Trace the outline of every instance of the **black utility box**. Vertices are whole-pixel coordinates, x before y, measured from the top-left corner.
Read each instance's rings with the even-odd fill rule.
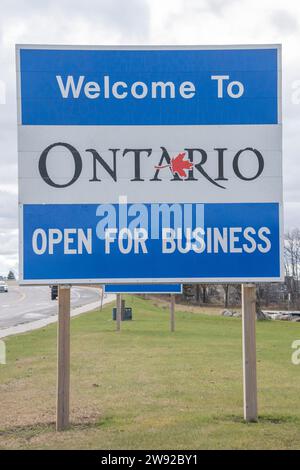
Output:
[[[133,320],[132,319],[132,308],[130,307],[125,307],[125,308],[121,310],[121,321]],[[115,306],[112,311],[112,318],[115,322],[116,319],[117,309]]]

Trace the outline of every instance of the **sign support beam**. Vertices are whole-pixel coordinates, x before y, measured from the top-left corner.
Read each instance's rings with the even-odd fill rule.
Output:
[[[170,296],[170,328],[171,332],[174,332],[175,330],[175,296],[176,295],[172,294]]]
[[[122,305],[122,298],[121,294],[117,294],[116,297],[116,331],[120,331],[121,329],[121,323]]]
[[[256,364],[256,288],[254,284],[242,284],[242,318],[243,340],[243,376],[244,398],[244,418],[246,422],[256,422],[258,418],[257,401],[257,387]]]
[[[56,430],[61,431],[65,429],[69,426],[69,406],[70,384],[70,290],[71,292],[70,286],[64,285],[59,286],[58,303],[58,345],[57,366],[58,370],[57,375],[57,409]]]

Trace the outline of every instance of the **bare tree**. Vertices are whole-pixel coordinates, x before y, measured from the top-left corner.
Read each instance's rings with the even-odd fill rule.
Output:
[[[292,230],[285,235],[284,246],[284,261],[286,276],[290,279],[289,284],[289,290],[292,298],[292,302],[295,304],[297,303],[299,296],[299,289],[300,267],[300,229],[297,228]]]
[[[208,288],[207,284],[201,284],[202,294],[202,303],[204,304],[208,302]]]
[[[222,284],[222,285],[224,292],[224,307],[227,308],[228,308],[229,304],[229,292],[230,284]]]

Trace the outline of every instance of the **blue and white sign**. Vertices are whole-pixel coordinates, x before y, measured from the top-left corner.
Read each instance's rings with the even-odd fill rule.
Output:
[[[47,49],[20,48],[20,59],[22,103],[22,124],[27,125],[123,125],[131,126],[142,125],[171,125],[278,124],[278,48],[231,48],[230,50],[218,49],[129,50]]]
[[[126,284],[139,283],[230,282],[273,281],[282,279],[282,142],[281,119],[281,46],[194,47],[103,47],[17,46],[20,236],[21,284],[85,283]]]
[[[182,284],[123,284],[110,284],[104,286],[104,293],[113,293],[120,294],[125,293],[130,294],[145,294],[149,293],[154,294],[182,294]]]

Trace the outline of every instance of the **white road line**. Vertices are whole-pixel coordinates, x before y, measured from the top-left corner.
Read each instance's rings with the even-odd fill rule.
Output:
[[[72,292],[71,290],[72,294],[72,297],[76,295],[77,296],[77,300],[80,299],[80,295],[81,296],[79,292],[78,293],[78,289],[75,288]],[[72,301],[76,301],[75,299],[71,299]]]
[[[24,318],[33,318],[31,319],[38,318],[42,318],[44,315],[40,313],[28,313],[24,315]]]
[[[17,288],[16,288],[12,290],[18,291],[16,292],[20,294],[20,298],[14,301],[10,302],[10,305],[9,303],[8,307],[13,306],[19,303],[25,299],[26,297],[26,296],[25,292],[21,291]]]

